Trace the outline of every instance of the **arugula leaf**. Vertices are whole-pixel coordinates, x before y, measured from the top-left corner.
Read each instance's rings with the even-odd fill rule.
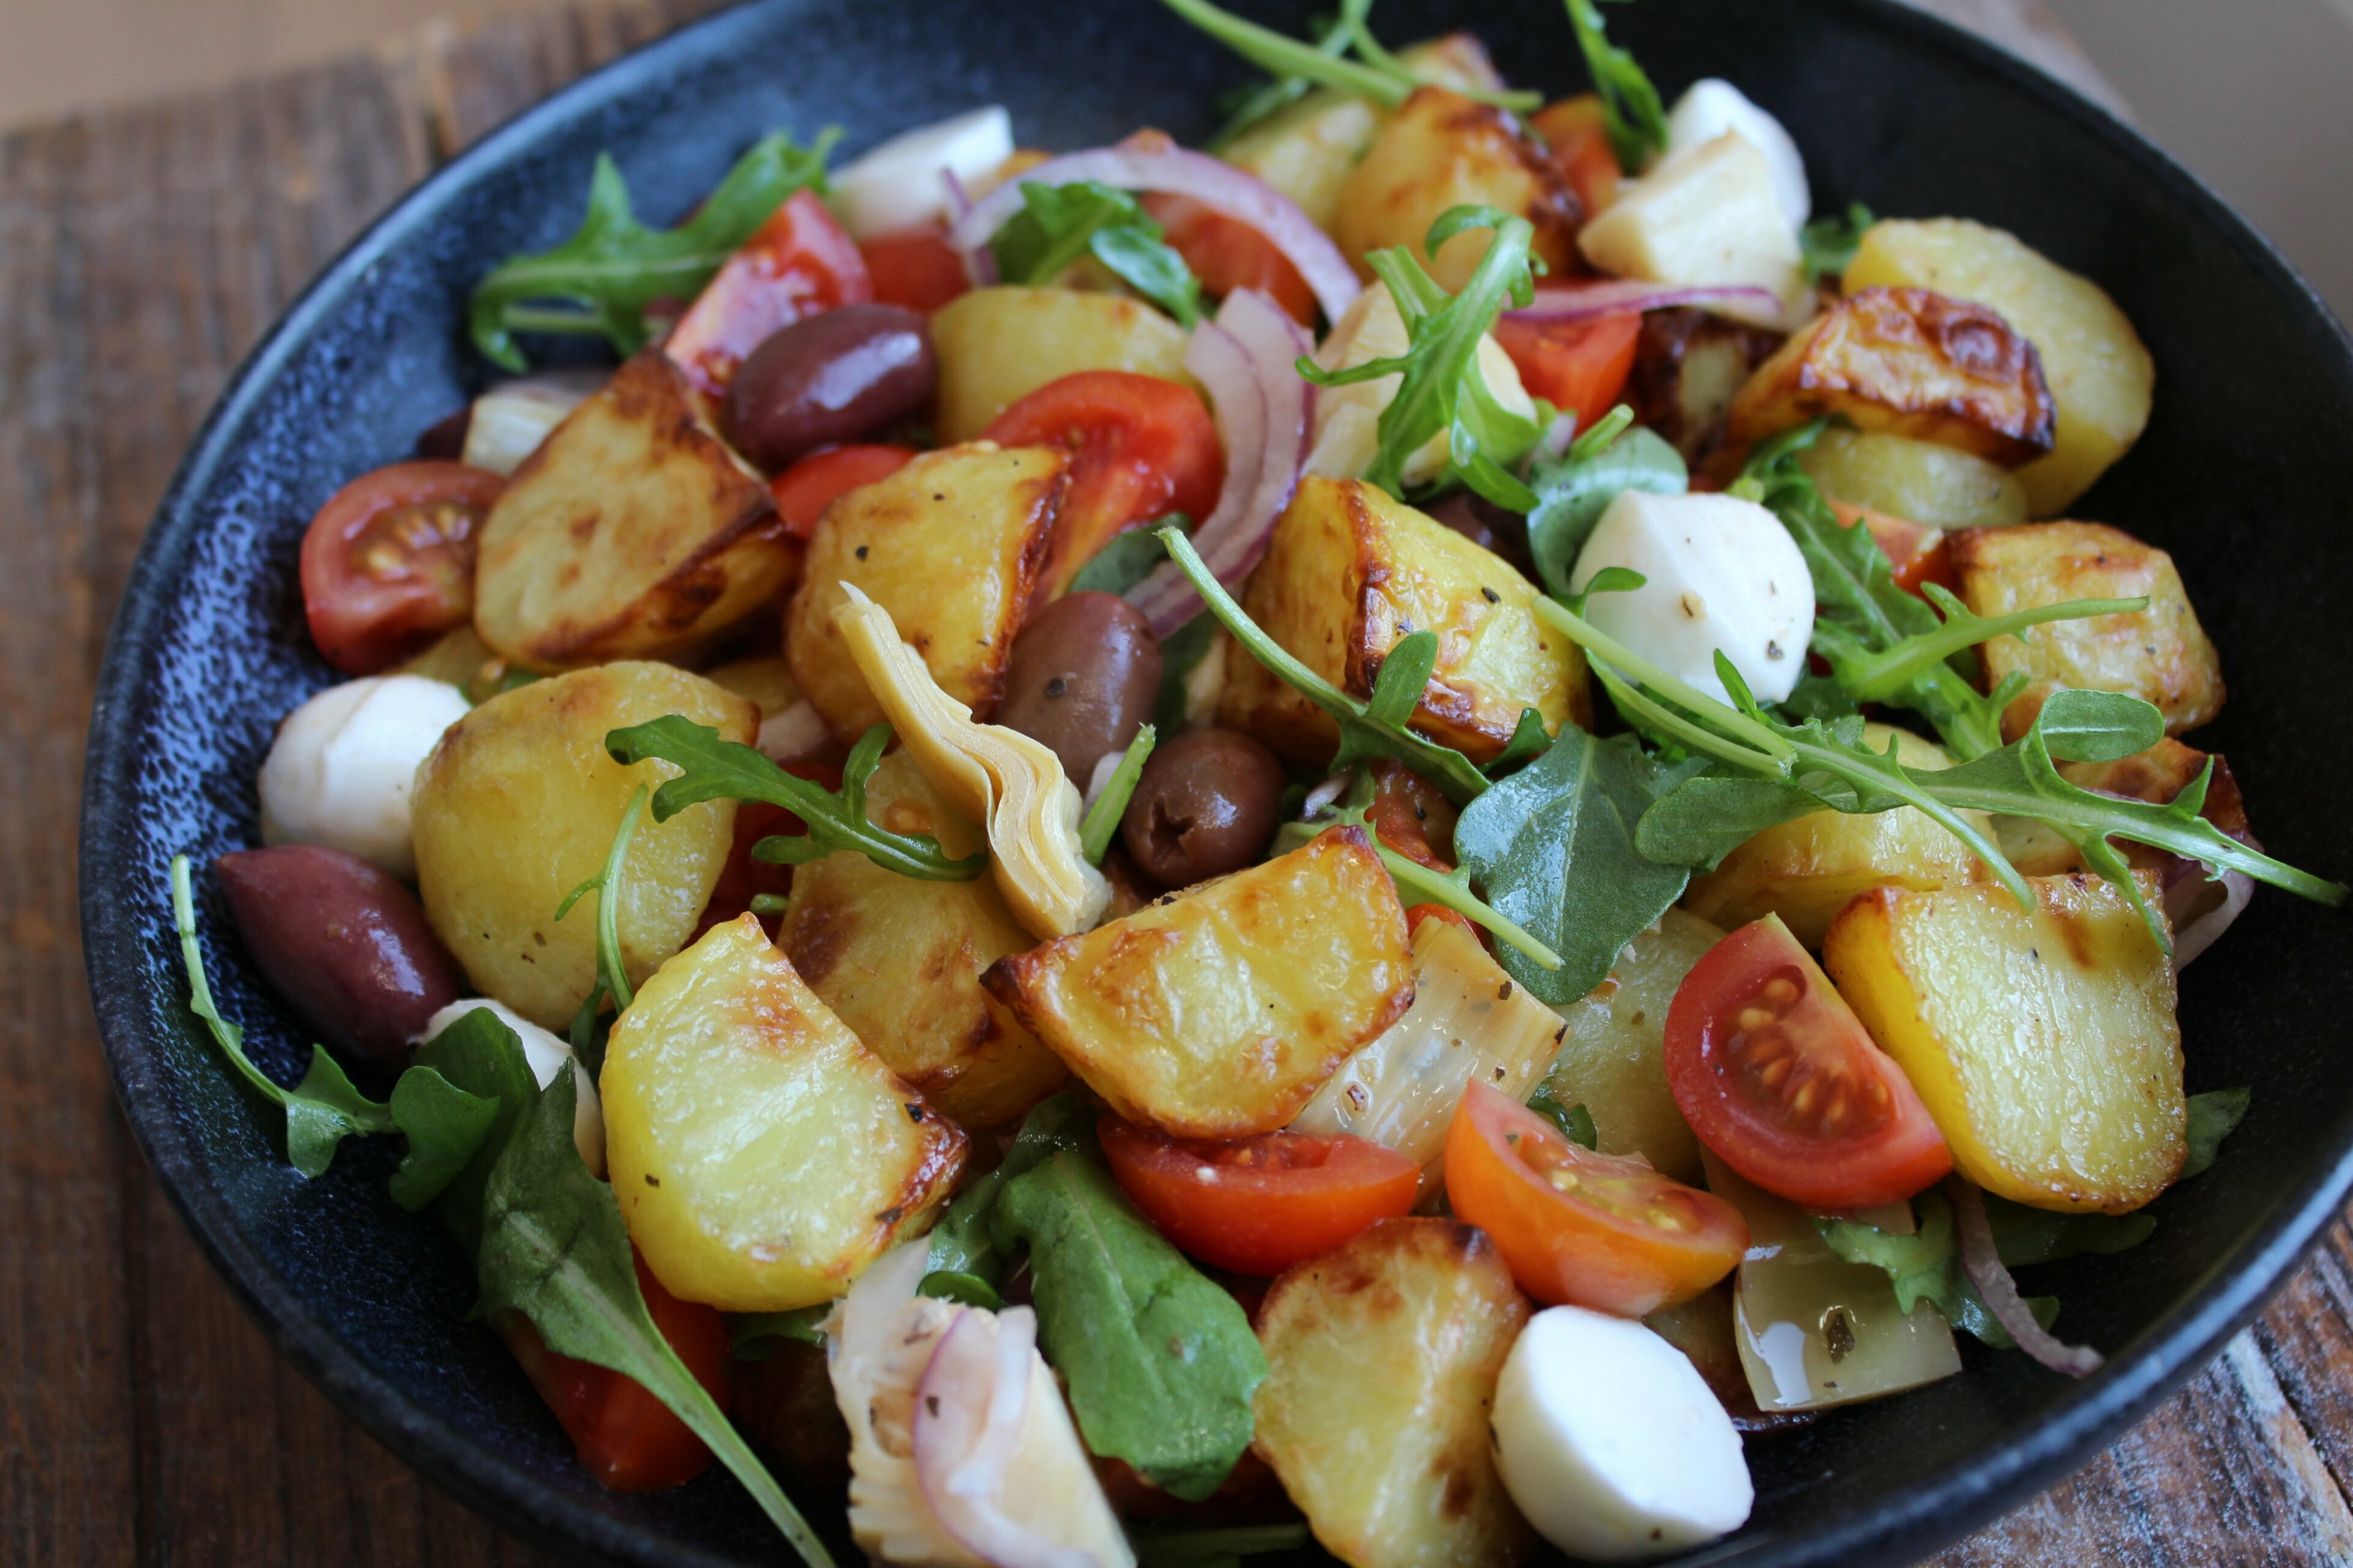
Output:
[[[570,1064],[522,1114],[487,1183],[478,1267],[481,1294],[478,1313],[518,1310],[529,1318],[549,1350],[613,1370],[637,1382],[681,1418],[733,1473],[811,1568],[834,1568],[830,1554],[791,1501],[654,1325],[638,1284],[625,1223],[611,1187],[589,1173],[573,1142],[577,1064]]]
[[[948,1271],[933,1271],[919,1283],[916,1294],[995,1310],[1004,1307],[1002,1297],[991,1283],[975,1275]]]
[[[1623,174],[1639,174],[1667,145],[1668,133],[1664,106],[1655,87],[1628,50],[1609,43],[1595,0],[1567,0],[1567,13],[1601,103],[1608,135]]]
[[[492,1117],[470,1157],[443,1184],[438,1195],[437,1212],[456,1232],[468,1257],[474,1257],[479,1248],[484,1193],[491,1172],[505,1146],[522,1110],[535,1100],[540,1089],[515,1032],[485,1005],[466,1012],[418,1048],[412,1073],[429,1068],[452,1084],[494,1107]]]
[[[1581,1102],[1572,1105],[1563,1103],[1548,1087],[1540,1087],[1526,1101],[1527,1108],[1548,1121],[1570,1141],[1589,1151],[1598,1149],[1598,1130],[1588,1108]]]
[[[1694,776],[1662,797],[1642,816],[1636,831],[1636,847],[1647,858],[1699,871],[1714,870],[1725,855],[1767,828],[1827,809],[1818,795],[1784,780],[1710,772]]]
[[[388,1182],[389,1195],[404,1209],[414,1213],[433,1201],[461,1173],[489,1136],[501,1114],[501,1102],[468,1092],[429,1068],[410,1068],[396,1081],[388,1103],[392,1117],[408,1137],[409,1145],[401,1163]]]
[[[1103,592],[1123,595],[1142,583],[1165,558],[1166,553],[1153,530],[1172,525],[1190,535],[1194,521],[1182,511],[1169,514],[1116,534],[1095,552],[1071,579],[1068,593]]]
[[[1492,780],[1514,772],[1544,753],[1551,746],[1553,736],[1545,727],[1540,712],[1532,708],[1524,708],[1504,751],[1484,765],[1482,771]]]
[[[991,1231],[998,1249],[1027,1245],[1041,1345],[1068,1384],[1071,1405],[1090,1452],[1125,1460],[1155,1485],[1187,1501],[1214,1493],[1249,1446],[1253,1429],[1251,1397],[1269,1370],[1247,1315],[1229,1294],[1200,1273],[1144,1218],[1101,1166],[1078,1149],[1066,1149],[1005,1184],[993,1206]]]
[[[990,1215],[999,1194],[1009,1182],[1064,1149],[1088,1149],[1093,1147],[1096,1110],[1068,1090],[1044,1100],[1027,1115],[1013,1142],[997,1166],[972,1181],[949,1205],[928,1237],[928,1278],[954,1274],[976,1279],[994,1289],[1002,1281],[1008,1260],[1000,1254],[990,1233]]]
[[[1096,802],[1087,812],[1081,826],[1082,850],[1090,864],[1100,867],[1140,779],[1141,773],[1156,740],[1156,729],[1148,723],[1139,729]]]
[[[887,870],[920,880],[971,880],[987,869],[986,853],[951,860],[931,836],[894,834],[869,822],[865,810],[865,786],[889,738],[888,726],[877,725],[861,738],[845,766],[839,794],[789,773],[752,746],[723,739],[715,730],[674,714],[608,732],[605,741],[610,755],[626,765],[658,757],[683,771],[660,785],[651,798],[653,818],[659,823],[694,805],[718,798],[762,801],[789,809],[807,826],[805,835],[767,837],[754,846],[754,858],[768,863],[803,865],[839,850],[855,850]]]
[[[728,1318],[731,1353],[738,1360],[755,1362],[769,1359],[775,1352],[777,1341],[790,1341],[824,1349],[827,1341],[819,1326],[833,1310],[834,1303],[827,1302],[813,1306],[765,1313],[733,1315]]]
[[[1172,11],[1276,79],[1245,100],[1209,145],[1216,153],[1244,130],[1303,94],[1311,84],[1370,100],[1387,109],[1398,108],[1422,82],[1413,70],[1373,39],[1366,22],[1371,0],[1343,0],[1341,14],[1312,45],[1238,17],[1206,0],[1163,0]],[[1542,105],[1539,92],[1458,89],[1472,100],[1524,113]],[[1350,46],[1361,57],[1357,61],[1344,57]]]
[[[839,132],[829,129],[808,149],[799,148],[786,132],[771,132],[748,150],[692,216],[674,229],[651,230],[636,220],[625,181],[608,153],[598,154],[582,226],[569,240],[549,251],[515,256],[488,273],[476,287],[469,307],[473,342],[488,359],[518,374],[529,364],[512,338],[515,331],[601,334],[623,355],[634,353],[649,341],[645,309],[659,299],[691,299],[787,197],[806,186],[824,190],[824,163]]]
[[[1441,433],[1449,437],[1449,473],[1488,500],[1520,513],[1534,508],[1537,497],[1510,471],[1535,448],[1543,432],[1537,421],[1502,406],[1478,365],[1478,348],[1507,303],[1525,307],[1533,300],[1533,226],[1526,219],[1486,206],[1461,205],[1443,213],[1429,229],[1424,248],[1432,257],[1449,238],[1474,228],[1493,228],[1495,237],[1461,294],[1449,296],[1405,246],[1368,252],[1365,262],[1387,287],[1398,308],[1410,342],[1406,353],[1330,372],[1304,354],[1297,362],[1298,374],[1317,386],[1343,386],[1398,374],[1401,384],[1377,420],[1378,449],[1364,478],[1405,500],[1403,468],[1411,457]]]
[[[1934,583],[1924,584],[1924,594],[1944,618],[1936,629],[1913,636],[1879,653],[1853,655],[1833,665],[1835,676],[1852,699],[1859,702],[1897,700],[1929,670],[1959,653],[1998,637],[2011,635],[2039,624],[2136,612],[2147,608],[2147,597],[2077,600],[2029,607],[1993,618],[1978,617],[1947,590]]]
[[[1155,698],[1152,721],[1159,731],[1174,733],[1183,727],[1186,716],[1188,679],[1204,658],[1217,656],[1219,619],[1205,608],[1162,641],[1163,672],[1160,687]],[[1136,530],[1136,536],[1149,538],[1156,550],[1166,551],[1157,533]]]
[[[1567,600],[1577,559],[1604,511],[1619,495],[1630,489],[1661,495],[1680,495],[1688,491],[1688,470],[1678,450],[1649,429],[1631,426],[1632,411],[1621,404],[1577,437],[1560,458],[1536,461],[1528,480],[1539,501],[1528,516],[1530,546],[1540,579],[1550,593]]]
[[[1801,262],[1808,283],[1818,284],[1825,278],[1840,278],[1852,264],[1865,232],[1877,221],[1871,208],[1859,201],[1851,203],[1844,216],[1830,215],[1805,224],[1800,232]]]
[[[1074,182],[1060,185],[1022,183],[1023,210],[1008,222],[990,244],[1002,279],[1008,284],[1041,286],[1051,283],[1068,267],[1089,253],[1147,300],[1163,308],[1188,331],[1200,320],[1201,286],[1181,256],[1164,242],[1164,230],[1128,193],[1094,182]]]
[[[2084,1254],[2113,1255],[2141,1244],[2157,1229],[2157,1218],[2144,1210],[2120,1215],[2056,1213],[2030,1207],[1986,1193],[1983,1196],[1999,1258],[2005,1266],[2014,1268]]]
[[[1218,106],[1222,118],[1219,127],[1202,143],[1204,151],[1219,156],[1240,136],[1308,93],[1314,84],[1304,77],[1277,69],[1266,81],[1241,84],[1220,96]],[[1345,57],[1354,35],[1351,13],[1361,15],[1369,9],[1369,0],[1344,0],[1342,14],[1324,20],[1309,47],[1331,60]]]
[[[1489,781],[1464,754],[1425,739],[1406,727],[1434,664],[1435,634],[1416,631],[1391,648],[1382,662],[1371,702],[1360,702],[1308,668],[1249,618],[1179,531],[1165,527],[1156,531],[1168,554],[1196,589],[1208,611],[1263,666],[1331,717],[1341,731],[1335,770],[1356,760],[1385,756],[1402,763],[1459,803],[1473,800],[1489,788]]]
[[[1994,1349],[2014,1349],[2015,1341],[1987,1308],[1961,1265],[1951,1204],[1942,1192],[1932,1189],[1915,1198],[1918,1225],[1914,1236],[1896,1236],[1855,1220],[1810,1216],[1830,1250],[1842,1260],[1881,1268],[1888,1273],[1901,1310],[1908,1316],[1923,1300],[1931,1302],[1952,1328],[1968,1331]],[[2026,1298],[2027,1307],[2046,1329],[2056,1320],[2059,1305],[2054,1298]]]
[[[630,1005],[634,998],[617,934],[618,911],[621,901],[620,877],[634,834],[647,800],[648,789],[641,783],[632,792],[608,849],[607,858],[600,872],[573,888],[560,903],[554,918],[560,923],[587,892],[597,892],[596,983],[583,1007],[593,1016],[599,1010],[601,998],[611,997],[617,1011]]]
[[[2200,1175],[2212,1166],[2223,1140],[2239,1125],[2251,1102],[2251,1089],[2244,1088],[2210,1091],[2188,1097],[2187,1153],[2177,1181]]]

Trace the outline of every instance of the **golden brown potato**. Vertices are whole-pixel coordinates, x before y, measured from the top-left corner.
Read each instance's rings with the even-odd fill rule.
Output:
[[[1151,304],[1113,293],[1008,286],[975,289],[958,297],[932,315],[930,328],[937,359],[936,435],[943,445],[973,441],[1010,405],[1064,375],[1088,370],[1122,370],[1196,385],[1183,366],[1189,336]]]
[[[1684,307],[1647,312],[1642,319],[1632,366],[1620,396],[1635,413],[1636,420],[1673,445],[1689,464],[1700,464],[1724,447],[1727,416],[1733,400],[1753,373],[1784,342],[1783,334],[1721,319],[1695,308]]]
[[[2219,714],[2226,694],[2216,649],[2201,627],[2169,555],[2105,524],[2062,521],[2005,528],[1963,530],[1949,535],[1949,551],[1962,601],[1982,617],[2076,599],[2147,596],[2148,607],[2134,614],[2049,623],[1985,643],[1980,651],[1988,679],[1997,682],[2014,670],[2029,678],[2025,692],[2004,712],[2004,734],[2014,740],[2029,727],[2051,691],[2065,689],[2124,691],[2144,698],[2163,711],[2168,734],[2193,730]]]
[[[1868,815],[1851,815],[1825,810],[1765,829],[1735,849],[1711,872],[1694,877],[1682,901],[1689,910],[1726,930],[1777,913],[1802,944],[1816,949],[1834,916],[1858,893],[1881,885],[1926,889],[1965,884],[1988,875],[1985,867],[1952,833],[1915,806]],[[1869,724],[1864,734],[1874,751],[1883,752],[1891,738],[1897,741],[1899,760],[1909,768],[1947,768],[1953,761],[1939,745],[1883,724]],[[1990,837],[1993,825],[1983,812],[1964,812],[1962,816]]]
[[[1462,289],[1493,240],[1490,230],[1470,231],[1450,239],[1432,260],[1424,245],[1431,224],[1457,205],[1488,205],[1528,219],[1535,227],[1533,253],[1556,275],[1575,258],[1578,207],[1558,171],[1504,110],[1479,103],[1444,87],[1419,88],[1384,125],[1346,181],[1333,224],[1334,238],[1362,277],[1373,276],[1363,259],[1373,249],[1405,247],[1449,292]]]
[[[474,623],[493,651],[527,668],[544,671],[621,658],[668,658],[691,651],[784,592],[792,583],[800,551],[778,522],[765,485],[702,419],[682,373],[656,349],[637,356],[560,425],[516,472],[482,526],[477,566]]]
[[[478,703],[531,678],[528,672],[519,674],[509,661],[494,653],[470,623],[452,630],[391,672],[420,675],[456,686],[470,702]]]
[[[610,759],[603,741],[611,730],[677,713],[748,744],[757,727],[752,705],[690,672],[659,663],[626,661],[537,681],[484,701],[447,731],[417,773],[411,812],[420,893],[432,927],[480,990],[545,1028],[565,1028],[594,984],[597,893],[586,894],[561,922],[554,912],[571,889],[602,871],[631,793],[641,784],[653,788],[678,770],[653,760],[627,768]],[[629,977],[639,982],[684,944],[723,868],[732,840],[735,802],[714,801],[689,807],[665,822],[639,821],[623,869],[617,930]]]
[[[965,1156],[965,1137],[881,1062],[813,994],[749,913],[713,928],[650,979],[613,1026],[600,1079],[611,1179],[633,1242],[662,1285],[683,1299],[741,1312],[783,1311],[842,1296],[856,1275],[904,1236],[920,1235],[953,1187]]]
[[[902,636],[918,649],[941,689],[985,721],[1000,696],[1004,671],[1051,532],[1065,480],[1067,458],[1043,447],[1003,449],[980,441],[921,456],[887,479],[849,493],[827,509],[810,540],[807,572],[786,614],[786,655],[798,688],[847,744],[883,718],[833,623],[841,581],[854,584],[892,614]]]
[[[707,679],[753,703],[764,721],[785,712],[803,700],[787,663],[780,655],[771,654],[735,659],[702,671]]]
[[[1586,670],[1580,651],[1534,616],[1537,590],[1500,557],[1366,482],[1311,477],[1303,479],[1241,595],[1244,610],[1281,645],[1323,678],[1360,697],[1368,695],[1387,652],[1414,629],[1431,629],[1440,638],[1440,656],[1412,723],[1429,736],[1482,762],[1502,752],[1525,709],[1534,708],[1555,733],[1564,719],[1591,721]],[[1237,646],[1229,648],[1220,722],[1249,731],[1291,760],[1312,766],[1329,759],[1338,736],[1333,721]]]
[[[2035,345],[2057,407],[2054,449],[2020,471],[2034,517],[2056,517],[2134,444],[2147,421],[2153,399],[2154,363],[2128,320],[2106,294],[2088,279],[2059,268],[2008,233],[1958,218],[1919,221],[1884,220],[1867,230],[1842,282],[1850,292],[1878,285],[1922,288],[1989,306]]]
[[[1335,1250],[1291,1268],[1269,1288],[1256,1323],[1270,1371],[1255,1397],[1256,1446],[1305,1517],[1319,1543],[1353,1568],[1507,1568],[1528,1556],[1535,1542],[1493,1468],[1489,1425],[1498,1376],[1531,1309],[1486,1234],[1449,1219],[1412,1217],[1383,1221]]]
[[[1165,898],[1129,917],[997,961],[982,982],[1121,1116],[1187,1137],[1239,1138],[1286,1126],[1346,1056],[1397,1021],[1413,999],[1404,914],[1387,870],[1362,829],[1343,826],[1269,862]]]
[[[1830,500],[1935,530],[2013,524],[2026,521],[2025,489],[2016,477],[1989,461],[1952,447],[1895,435],[1831,427],[1798,457],[1799,464]]]
[[[846,850],[797,869],[777,942],[808,985],[879,1058],[942,1111],[967,1128],[991,1128],[1015,1119],[1061,1084],[1067,1075],[1062,1063],[981,985],[978,976],[997,958],[1030,948],[1034,941],[1012,917],[991,879],[944,883],[901,877]],[[949,812],[902,747],[887,756],[868,784],[868,816],[892,832],[933,835],[953,855],[969,854],[978,844],[978,831]]]
[[[2081,874],[2029,880],[2036,903],[2031,910],[1996,883],[1924,892],[1887,888],[1861,896],[1833,922],[1823,947],[1824,967],[1876,1042],[1897,1060],[1947,1139],[1957,1171],[1990,1192],[2041,1208],[2121,1213],[2142,1206],[2172,1182],[2184,1159],[2186,1114],[2173,966],[2137,910],[2104,880]],[[2156,880],[2144,875],[2144,895],[2157,899]]]
[[[1920,289],[1870,289],[1850,295],[1793,336],[1745,385],[1730,408],[1730,442],[1739,447],[1824,414],[1841,415],[1862,431],[1894,434],[1949,446],[2012,468],[2047,452],[2052,445],[2056,408],[2033,347],[1992,310]]]

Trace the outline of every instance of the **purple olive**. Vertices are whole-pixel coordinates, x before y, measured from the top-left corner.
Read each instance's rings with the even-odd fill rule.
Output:
[[[1287,780],[1282,764],[1266,746],[1250,736],[1230,730],[1208,729],[1187,731],[1159,744],[1149,758],[1122,822],[1123,843],[1142,870],[1166,888],[1183,887],[1240,869],[1255,862],[1274,832]]]
[[[937,363],[924,316],[900,307],[865,303],[840,307],[796,321],[765,340],[742,362],[728,394],[729,427],[736,445],[755,464],[774,474],[820,447],[858,440],[921,410],[932,397]]]
[[[1058,754],[1067,776],[1083,791],[1098,761],[1106,753],[1125,749],[1153,710],[1161,679],[1164,657],[1145,616],[1115,595],[1083,591],[1052,601],[1034,615],[1012,643],[1002,695],[992,721],[1039,740]]]
[[[386,872],[346,851],[310,845],[288,845],[227,854],[215,866],[248,952],[296,1016],[331,1048],[387,1066],[403,1066],[411,1053],[410,1040],[437,1012],[462,995],[462,973],[434,933],[417,898]]]

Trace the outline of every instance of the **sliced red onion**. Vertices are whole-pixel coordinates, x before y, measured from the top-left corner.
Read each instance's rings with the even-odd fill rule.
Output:
[[[1329,775],[1309,792],[1303,802],[1300,820],[1312,822],[1345,793],[1355,777],[1354,767]]]
[[[2000,1261],[1978,1187],[1957,1178],[1948,1184],[1965,1272],[1989,1311],[2025,1352],[2050,1370],[2082,1378],[2104,1365],[2104,1358],[2091,1347],[2066,1345],[2042,1326],[2025,1302],[2007,1268]]]
[[[920,1384],[914,1407],[913,1443],[917,1479],[933,1514],[957,1542],[995,1568],[1103,1568],[1094,1554],[1055,1542],[1007,1516],[998,1505],[1030,1415],[1035,1314],[1026,1307],[993,1314],[967,1308],[941,1340]]]
[[[1313,387],[1296,373],[1295,361],[1313,345],[1299,324],[1266,294],[1244,288],[1228,295],[1214,323],[1202,322],[1188,347],[1186,366],[1208,391],[1227,465],[1219,501],[1193,535],[1193,545],[1219,582],[1232,587],[1248,575],[1264,553],[1274,524],[1296,489],[1312,431]],[[1199,598],[1174,563],[1164,563],[1125,596],[1146,616],[1156,637],[1168,637],[1201,610]]]
[[[1031,182],[1052,185],[1092,181],[1116,188],[1186,195],[1258,231],[1297,268],[1328,319],[1336,321],[1361,287],[1340,249],[1293,202],[1254,176],[1206,153],[1174,148],[1121,146],[1095,149],[1051,159],[1006,182],[963,214],[949,229],[948,243],[966,254],[977,252],[1023,205],[1019,184]]]
[[[2210,880],[2208,868],[2199,862],[2187,860],[2183,879],[2167,885],[2166,899],[2169,915],[2177,903],[2184,904],[2188,920],[2175,919],[2174,962],[2177,973],[2211,946],[2232,925],[2251,901],[2256,887],[2253,879],[2244,872],[2228,868]],[[2211,900],[2211,890],[2219,882],[2221,893],[2219,902]]]
[[[1740,301],[1778,312],[1785,303],[1768,289],[1754,286],[1672,286],[1631,279],[1610,279],[1590,283],[1537,288],[1531,306],[1504,312],[1505,320],[1530,324],[1567,324],[1606,316],[1635,313],[1677,306]]]

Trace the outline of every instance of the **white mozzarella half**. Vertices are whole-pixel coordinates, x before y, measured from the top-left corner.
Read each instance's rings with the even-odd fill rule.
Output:
[[[517,1035],[527,1064],[540,1088],[545,1089],[574,1055],[567,1040],[525,1019],[500,1002],[477,996],[449,1004],[435,1013],[413,1042],[420,1045],[437,1037],[475,1010],[487,1010]],[[575,1146],[591,1173],[602,1179],[606,1173],[606,1143],[600,1100],[593,1079],[584,1072],[575,1077],[576,1096],[574,1131]]]
[[[1305,473],[1336,479],[1360,479],[1378,453],[1378,418],[1403,384],[1401,374],[1388,374],[1360,384],[1318,389],[1314,401],[1314,430]],[[1407,353],[1410,338],[1388,288],[1377,282],[1365,289],[1336,322],[1314,357],[1324,369],[1337,371]],[[1500,405],[1531,419],[1535,412],[1513,361],[1491,334],[1481,339],[1476,354],[1481,374]],[[1418,486],[1434,479],[1445,469],[1449,438],[1441,432],[1410,456],[1402,468],[1405,482]]]
[[[1002,106],[989,106],[905,132],[884,142],[829,177],[833,209],[853,237],[863,240],[940,220],[948,198],[948,174],[968,186],[998,168],[1014,152],[1009,115]]]
[[[1704,145],[1729,131],[1762,153],[1769,168],[1773,187],[1793,229],[1803,225],[1811,213],[1810,195],[1802,155],[1782,123],[1726,80],[1710,78],[1694,82],[1677,101],[1668,116],[1667,157]]]
[[[1683,1551],[1737,1529],[1749,1515],[1755,1493],[1738,1435],[1724,1409],[1685,1355],[1641,1322],[1570,1305],[1536,1313],[1514,1344],[1500,1374],[1493,1416],[1497,1469],[1514,1500],[1539,1532],[1570,1556],[1596,1561],[1631,1561]]]
[[[347,850],[406,880],[415,873],[409,801],[415,772],[446,730],[469,711],[469,703],[454,686],[417,675],[360,678],[321,692],[287,715],[259,774],[262,837],[266,844],[312,844]]]
[[[1810,572],[1796,543],[1771,512],[1757,503],[1721,494],[1660,496],[1628,489],[1607,508],[1577,559],[1570,586],[1578,593],[1604,568],[1629,568],[1647,580],[1640,589],[1596,594],[1588,602],[1586,618],[1674,677],[1719,700],[1730,700],[1715,667],[1715,653],[1721,648],[1759,700],[1775,703],[1789,696],[1804,668],[1816,604]]]

